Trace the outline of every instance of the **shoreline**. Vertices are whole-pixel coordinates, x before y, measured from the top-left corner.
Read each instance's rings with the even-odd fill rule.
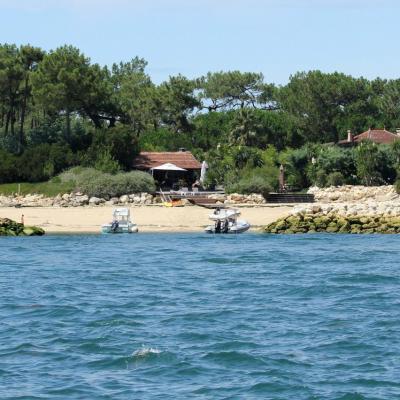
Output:
[[[20,223],[23,214],[25,224],[37,226],[43,228],[47,234],[93,234],[100,233],[100,228],[102,224],[110,222],[112,218],[112,211],[116,206],[85,206],[81,207],[23,207],[19,208],[11,207],[0,207],[0,217],[6,217]],[[146,233],[155,233],[159,232],[170,233],[194,233],[203,232],[204,228],[211,223],[207,216],[213,211],[202,207],[192,206],[171,208],[142,205],[144,206],[130,206],[131,218],[139,226],[139,232]],[[289,215],[295,204],[278,206],[274,204],[270,207],[263,205],[262,207],[243,205],[239,207],[241,214],[240,218],[247,220],[252,226],[250,232],[261,231],[263,227],[279,218]]]

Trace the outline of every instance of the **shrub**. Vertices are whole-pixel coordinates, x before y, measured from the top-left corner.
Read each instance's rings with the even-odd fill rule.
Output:
[[[74,157],[71,151],[67,145],[56,144],[52,145],[46,144],[42,144],[28,149],[19,157],[17,162],[19,174],[18,178],[23,181],[32,182],[40,182],[45,181],[59,173],[64,169],[70,167],[75,162]]]
[[[397,179],[395,182],[394,187],[397,193],[400,194],[400,179]]]
[[[230,185],[227,190],[228,193],[234,193],[232,192],[243,194],[250,194],[255,193],[260,194],[264,196],[264,199],[272,190],[272,186],[264,179],[260,176],[254,176],[250,178],[242,178],[235,184]]]
[[[237,193],[246,194],[257,193],[262,195],[265,197],[273,190],[277,188],[278,182],[278,178],[279,172],[277,168],[270,166],[271,167],[266,167],[244,170],[238,178],[236,176],[236,180],[226,186],[226,191],[229,193]]]
[[[120,172],[121,168],[119,163],[113,158],[109,150],[107,149],[103,149],[105,150],[100,151],[97,157],[97,159],[94,165],[95,169],[105,173],[109,173],[114,174],[118,172]]]
[[[379,165],[379,149],[377,145],[369,140],[365,140],[359,144],[355,150],[355,156],[357,171],[357,175],[364,185],[369,186],[378,184],[382,182],[382,177],[378,169]]]
[[[128,127],[121,125],[115,126],[117,127],[106,129],[99,129],[94,132],[92,144],[88,150],[84,155],[82,160],[86,165],[95,166],[95,165],[103,155],[109,153],[109,158],[117,162],[123,169],[128,170],[131,168],[133,158],[139,153],[138,141],[134,132]]]
[[[326,183],[327,186],[340,186],[344,184],[345,182],[345,180],[343,174],[340,172],[332,172],[327,176]]]
[[[18,170],[16,166],[16,157],[13,155],[5,151],[0,149],[0,183],[6,183],[15,182],[18,178]]]
[[[325,187],[327,183],[327,176],[324,170],[318,169],[315,175],[315,185],[319,187]]]
[[[85,168],[77,167],[63,173],[59,177],[62,182],[74,182],[75,189],[80,191],[90,196],[107,198],[120,196],[126,194],[145,192],[151,193],[155,191],[155,185],[153,177],[147,173],[139,171],[134,171],[126,173],[118,173],[114,175],[103,173],[92,168]]]

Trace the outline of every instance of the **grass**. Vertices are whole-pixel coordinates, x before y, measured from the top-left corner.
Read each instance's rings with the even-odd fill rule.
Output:
[[[47,197],[53,197],[60,193],[70,193],[74,188],[74,184],[70,182],[64,182],[66,183],[47,181],[49,182],[27,183],[28,182],[16,183],[0,184],[0,194],[5,195],[11,195],[16,193],[20,193],[21,195],[34,194],[42,194]]]

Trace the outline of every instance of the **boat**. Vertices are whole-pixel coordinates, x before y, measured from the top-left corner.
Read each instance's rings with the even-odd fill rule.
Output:
[[[109,233],[138,233],[138,227],[135,223],[131,221],[130,216],[130,210],[127,208],[114,208],[113,211],[113,219],[111,223],[101,225],[101,229],[102,233],[108,234]]]
[[[215,233],[234,234],[246,232],[250,228],[250,224],[244,220],[239,220],[238,217],[241,214],[239,210],[230,208],[226,209],[216,208],[213,213],[208,216],[210,220],[214,221],[214,225],[208,225],[204,232],[211,233]]]

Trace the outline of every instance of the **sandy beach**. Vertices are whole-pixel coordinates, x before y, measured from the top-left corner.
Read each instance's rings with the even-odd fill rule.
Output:
[[[42,207],[38,208],[32,207],[17,208],[7,207],[0,208],[0,217],[6,217],[20,222],[23,213],[25,225],[33,225],[41,227],[48,233],[99,233],[101,224],[112,221],[112,206],[93,207],[88,206],[70,208]],[[133,219],[138,225],[141,232],[160,232],[201,231],[208,223],[208,216],[211,211],[205,208],[193,206],[187,207],[166,208],[159,206],[139,206],[130,208]],[[264,226],[289,213],[293,206],[283,206],[240,207],[242,218],[247,220],[252,226],[252,231],[257,230]]]

